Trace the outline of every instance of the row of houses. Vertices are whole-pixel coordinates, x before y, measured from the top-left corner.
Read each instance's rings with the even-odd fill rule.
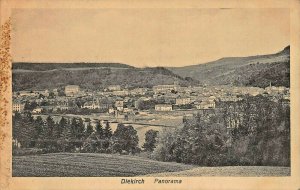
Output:
[[[48,104],[46,108],[52,107],[55,109],[66,110],[70,108],[69,103],[78,98],[81,99],[85,103],[77,108],[96,109],[109,109],[113,107],[118,111],[122,111],[129,106],[127,103],[130,99],[129,107],[134,107],[138,109],[136,105],[140,102],[152,100],[156,103],[155,110],[158,111],[168,111],[180,108],[184,109],[191,106],[197,109],[206,109],[215,108],[215,101],[230,101],[234,102],[242,100],[239,95],[247,94],[255,96],[262,93],[275,94],[283,94],[287,100],[289,97],[289,88],[269,86],[265,89],[254,87],[232,87],[228,86],[212,87],[183,87],[175,83],[170,85],[159,85],[153,86],[152,93],[147,93],[151,90],[147,88],[137,88],[130,90],[126,89],[122,89],[120,85],[113,85],[109,86],[103,91],[95,92],[90,93],[86,91],[83,93],[78,85],[67,85],[64,92],[66,96],[58,96],[54,98],[52,96],[47,98],[46,95],[49,94],[49,90],[41,91],[20,91],[16,100],[22,100],[27,102],[34,101],[40,105],[44,102]],[[14,103],[13,108],[14,111],[22,111],[25,107],[23,103]],[[52,91],[58,93],[57,88]],[[38,97],[41,95],[45,95],[45,97]],[[40,108],[34,111],[39,112]],[[140,95],[138,96],[130,96],[132,95]]]
[[[83,106],[82,107],[82,108],[93,109],[107,109],[111,107],[112,105],[112,101],[108,99],[100,99],[96,98],[98,99],[92,99],[94,100],[85,102]]]
[[[166,100],[165,102],[169,104],[184,105],[188,104],[199,99],[203,100],[202,99],[207,97],[214,96],[222,101],[239,101],[238,96],[248,94],[254,96],[265,93],[272,95],[283,94],[287,100],[289,97],[289,89],[284,87],[277,87],[271,86],[264,89],[256,87],[221,87],[183,87],[176,84],[170,85],[159,85],[153,86],[152,92],[149,88],[137,88],[130,90],[126,89],[122,89],[120,85],[112,85],[103,91],[91,92],[85,91],[81,91],[79,85],[67,85],[64,92],[67,98],[75,97],[90,97],[96,95],[96,96],[113,97],[130,97],[139,95],[140,96],[150,95],[154,98],[158,98],[162,97]],[[43,91],[24,91],[14,92],[14,96],[23,97],[33,97],[38,98],[41,94],[44,97],[48,97],[50,93],[48,89]],[[58,89],[54,89],[54,90],[50,92],[56,95],[58,94]],[[57,96],[54,98],[59,98],[64,96]]]
[[[80,108],[91,109],[97,109],[108,110],[108,112],[112,112],[114,111],[113,107],[118,111],[124,112],[128,111],[128,108],[124,107],[124,101],[122,100],[116,100],[113,104],[113,102],[106,99],[93,99],[92,101],[88,101],[84,103],[84,105]],[[70,109],[70,106],[68,102],[60,102],[60,104],[53,105],[47,106],[40,106],[36,108],[31,112],[36,113],[41,113],[43,109],[51,109],[55,111],[60,110],[66,110]],[[199,109],[206,109],[215,108],[215,102],[211,100],[207,100],[209,101],[203,101],[195,104],[196,108]],[[172,111],[173,109],[173,105],[171,104],[158,104],[156,105],[155,106],[155,111]],[[21,112],[24,111],[25,105],[25,103],[18,102],[14,102],[13,105],[13,111],[17,112]],[[183,99],[179,99],[176,104],[177,105],[186,105],[190,104],[190,100],[187,98]]]
[[[120,85],[110,85],[112,86],[108,86],[106,90],[105,88],[104,91],[100,91],[99,94],[102,95],[107,95],[122,96],[120,97],[131,95],[143,95],[147,92],[147,88],[138,88],[131,90],[126,89],[122,89]],[[65,87],[65,95],[68,97],[80,96],[89,95],[93,95],[88,93],[89,92],[83,93],[84,92],[80,91],[80,87],[77,85],[69,85]]]
[[[204,101],[197,103],[195,103],[196,110],[197,109],[214,109],[216,106],[216,104],[214,100],[207,100],[209,101]],[[158,111],[173,111],[173,105],[171,104],[158,104],[156,105],[155,106],[155,110]],[[188,104],[183,104],[186,105]]]
[[[50,93],[49,90],[33,90],[29,91],[23,90],[25,91],[21,91],[15,92],[14,91],[13,96],[20,97],[39,97],[41,95],[47,97],[48,97]]]

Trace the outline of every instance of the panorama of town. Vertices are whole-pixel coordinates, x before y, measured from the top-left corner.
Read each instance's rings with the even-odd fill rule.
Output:
[[[253,87],[221,86],[194,86],[184,87],[175,82],[174,84],[166,85],[157,85],[152,88],[137,88],[131,89],[118,85],[111,85],[101,90],[95,91],[91,91],[77,85],[68,85],[63,88],[13,92],[13,111],[22,113],[23,111],[31,112],[34,118],[40,116],[45,119],[49,115],[54,118],[57,122],[63,117],[70,118],[81,118],[84,122],[85,127],[89,125],[93,126],[94,131],[97,123],[110,123],[113,130],[115,130],[118,123],[131,124],[138,132],[140,140],[140,145],[142,145],[144,136],[146,131],[151,128],[159,131],[166,127],[174,127],[183,126],[184,119],[191,117],[198,113],[208,113],[215,114],[221,107],[222,103],[240,101],[246,96],[264,96],[273,101],[284,100],[285,104],[289,104],[290,94],[290,88],[270,86],[265,88]],[[229,122],[226,126],[227,132],[239,124],[236,122]]]

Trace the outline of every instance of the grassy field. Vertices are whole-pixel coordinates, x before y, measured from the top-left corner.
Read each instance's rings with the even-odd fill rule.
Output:
[[[104,154],[80,153],[54,153],[50,154],[37,155],[23,156],[13,156],[13,176],[46,176],[54,177],[59,176],[72,176],[81,177],[88,176],[93,177],[100,176],[98,177],[129,176],[137,176],[155,173],[169,172],[173,172],[191,169],[193,166],[175,163],[160,162],[146,159],[144,158],[132,156],[124,156]]]
[[[251,166],[237,166],[215,167],[199,167],[175,163],[161,162],[134,156],[102,154],[84,153],[53,153],[51,154],[20,156],[13,156],[13,171],[12,175],[15,177],[19,176],[22,177],[30,176],[35,177],[39,176],[58,177],[63,176],[70,177],[74,176],[79,177],[112,177],[116,176],[120,177],[127,176],[125,177],[136,176],[168,176],[290,176],[290,167]]]
[[[176,172],[165,172],[163,173],[149,174],[145,176],[153,176],[157,177],[168,176],[185,177],[190,176],[188,177],[205,176],[227,176],[254,177],[260,177],[265,176],[263,177],[272,176],[290,176],[291,172],[290,167],[283,167],[263,166],[227,166],[223,167],[199,167],[188,170]]]

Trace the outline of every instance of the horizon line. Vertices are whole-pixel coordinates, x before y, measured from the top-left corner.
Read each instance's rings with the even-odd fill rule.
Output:
[[[258,56],[271,55],[273,55],[279,53],[283,51],[287,48],[290,48],[290,44],[289,44],[285,46],[284,47],[284,48],[274,53],[262,54],[251,55],[245,56],[235,56],[223,57],[209,61],[201,63],[192,64],[183,66],[144,66],[142,67],[134,66],[130,64],[117,61],[105,61],[101,62],[95,61],[90,61],[86,62],[82,61],[72,61],[66,62],[48,61],[13,61],[10,63],[14,64],[19,63],[24,64],[22,63],[35,64],[120,64],[125,65],[136,68],[155,68],[159,67],[178,68],[183,67],[194,66],[203,64],[207,64],[216,61],[226,58],[242,58]]]

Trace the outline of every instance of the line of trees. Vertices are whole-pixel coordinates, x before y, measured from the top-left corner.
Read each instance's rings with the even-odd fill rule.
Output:
[[[134,154],[140,152],[140,148],[138,146],[139,139],[138,138],[137,131],[131,126],[125,126],[122,124],[118,124],[117,129],[113,132],[108,122],[103,126],[98,122],[94,127],[90,125],[85,126],[83,120],[80,118],[74,118],[68,121],[66,118],[62,117],[60,121],[56,123],[51,116],[48,116],[45,121],[39,116],[35,120],[30,113],[27,112],[23,114],[16,113],[13,117],[13,138],[15,142],[13,147],[15,151],[19,150],[17,146],[18,142],[22,148],[37,148],[43,150],[43,152],[92,152],[111,153]]]
[[[172,161],[189,164],[195,164],[203,166],[238,165],[265,165],[290,166],[290,106],[285,100],[271,101],[268,97],[258,96],[254,97],[246,96],[242,101],[236,102],[228,102],[220,105],[220,110],[213,114],[197,114],[193,119],[185,120],[185,124],[183,128],[172,131],[166,131],[160,135],[159,142],[152,155],[153,158],[163,161]]]
[[[280,99],[275,101],[260,95],[255,97],[247,96],[243,97],[243,100],[236,102],[224,102],[218,104],[218,109],[211,111],[199,113],[191,119],[184,119],[184,127],[173,131],[169,129],[160,134],[156,131],[152,130],[147,131],[145,135],[145,142],[142,147],[147,152],[151,154],[150,157],[158,160],[206,166],[243,165],[265,165],[290,166],[290,103],[286,100]],[[70,120],[63,118],[57,123],[49,116],[44,122],[40,116],[34,120],[30,113],[21,114],[17,113],[13,117],[13,138],[21,143],[23,148],[37,148],[45,150],[45,152],[92,152],[107,153],[136,154],[142,150],[137,146],[139,141],[136,129],[131,126],[126,126],[119,124],[113,133],[108,123],[103,126],[99,123],[94,127],[90,125],[84,126],[82,119],[78,118],[74,118]]]

